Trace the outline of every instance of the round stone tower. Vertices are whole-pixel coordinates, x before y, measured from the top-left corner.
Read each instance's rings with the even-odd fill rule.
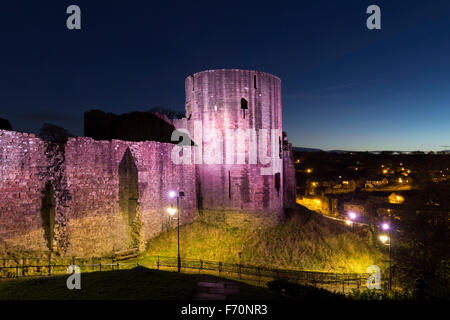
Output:
[[[245,212],[264,213],[277,218],[282,217],[283,208],[282,135],[281,80],[273,75],[258,71],[231,69],[202,71],[187,77],[185,81],[187,126],[196,145],[197,183],[197,196],[199,209],[208,211],[227,210]]]

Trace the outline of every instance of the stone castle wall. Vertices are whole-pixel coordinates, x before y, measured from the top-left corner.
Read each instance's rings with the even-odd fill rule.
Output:
[[[271,156],[270,139],[267,135],[269,144],[263,145],[258,139],[257,163],[249,164],[250,137],[246,137],[242,140],[244,134],[237,133],[236,128],[245,131],[254,130],[258,138],[262,128],[266,130],[269,135],[274,128],[277,142],[282,143],[281,84],[280,78],[263,72],[233,69],[210,70],[197,73],[187,77],[185,82],[186,98],[186,118],[175,122],[175,127],[187,129],[202,154],[202,163],[197,166],[197,170],[199,209],[212,211],[217,210],[236,210],[252,212],[266,212],[270,217],[281,218],[283,209],[283,171],[281,147],[277,148],[275,156],[279,164],[273,173],[266,175],[261,174],[261,168],[270,166],[261,163],[258,148],[265,148],[267,156]],[[207,163],[206,158],[217,145],[220,135],[223,139],[221,147],[222,153],[219,157],[221,161],[220,165]],[[237,157],[241,152],[237,148],[238,143],[245,145],[244,152],[245,164],[237,164]],[[202,126],[201,135],[195,135],[195,127],[199,122]],[[238,134],[231,138],[227,130]],[[226,157],[231,155],[232,163]],[[228,139],[232,139],[230,144]]]
[[[181,223],[191,222],[194,217],[196,203],[195,182],[195,169],[193,165],[174,165],[170,158],[172,144],[153,142],[97,141],[89,138],[71,138],[62,149],[31,135],[8,131],[0,131],[0,165],[1,171],[0,190],[1,194],[0,207],[0,241],[5,246],[21,249],[44,251],[51,247],[62,254],[71,255],[101,255],[136,246],[143,248],[146,240],[156,235],[163,230],[175,226],[169,220],[166,208],[175,202],[167,196],[170,190],[183,190],[186,196],[181,200],[182,212]],[[54,197],[54,226],[53,241],[49,245],[48,236],[48,216],[43,213],[46,185],[51,187],[51,197]],[[131,198],[129,190],[134,184],[136,187]],[[130,221],[130,211],[134,215]]]
[[[0,246],[10,245],[25,248],[33,248],[43,251],[46,247],[40,214],[42,203],[42,193],[45,185],[47,162],[45,154],[46,148],[44,142],[31,134],[24,134],[16,132],[0,130]]]
[[[31,134],[0,130],[0,246],[24,250],[55,251],[63,255],[78,256],[98,256],[133,247],[144,249],[146,241],[162,231],[176,226],[175,221],[168,216],[167,207],[175,204],[176,200],[168,198],[169,190],[183,191],[181,224],[191,222],[198,211],[199,217],[240,225],[247,222],[249,215],[266,223],[275,223],[284,220],[284,208],[295,206],[295,171],[291,148],[282,133],[281,82],[277,77],[263,72],[233,69],[229,70],[210,70],[194,74],[186,79],[186,118],[174,121],[164,120],[171,127],[188,129],[194,142],[189,163],[173,163],[172,158],[173,149],[178,146],[171,143],[152,141],[132,142],[144,137],[140,129],[130,130],[131,136],[123,135],[128,140],[96,140],[87,137],[69,138],[65,145],[44,141]],[[250,144],[257,140],[256,163],[250,163]],[[271,157],[272,164],[261,163],[261,154]],[[261,129],[267,130],[266,144],[260,142]],[[91,116],[87,127],[96,129],[95,117]],[[209,163],[212,149],[220,162]],[[100,127],[110,132],[110,124],[102,121]],[[201,164],[196,163],[196,151],[201,150]],[[196,123],[202,125],[199,136],[195,136]],[[123,124],[123,131],[134,124],[126,120]],[[271,133],[278,145],[272,149]],[[245,163],[237,163],[238,156],[243,156]],[[261,169],[274,168],[268,173],[263,174]],[[253,130],[256,137],[245,136]],[[230,129],[235,136],[229,136]],[[222,135],[222,145],[218,144]],[[150,130],[144,134],[153,134]],[[239,150],[237,145],[245,147]],[[216,147],[222,148],[218,153]],[[141,120],[140,126],[145,127]]]

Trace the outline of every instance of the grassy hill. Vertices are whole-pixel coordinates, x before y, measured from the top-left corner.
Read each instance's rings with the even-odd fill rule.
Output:
[[[270,267],[335,272],[366,272],[366,268],[370,265],[376,264],[381,267],[386,259],[376,248],[371,247],[363,233],[359,232],[353,232],[348,227],[339,222],[333,221],[305,209],[300,209],[294,214],[290,216],[284,224],[260,229],[246,226],[234,227],[218,223],[207,223],[200,220],[180,228],[181,257],[188,258],[219,261],[231,263],[241,263]],[[149,241],[147,250],[142,256],[140,262],[144,264],[151,260],[150,256],[176,256],[177,250],[177,234],[176,229],[161,234],[156,238]]]
[[[66,285],[67,275],[61,275],[49,277],[31,278],[24,278],[0,281],[0,300],[102,300],[106,299],[137,300],[187,300],[192,299],[196,290],[197,281],[202,280],[199,275],[180,274],[175,272],[159,271],[139,267],[134,269],[86,273],[81,274],[81,290],[68,290]],[[244,283],[239,283],[239,295],[235,299],[259,299],[270,300],[287,299],[280,294],[264,288],[249,285]]]

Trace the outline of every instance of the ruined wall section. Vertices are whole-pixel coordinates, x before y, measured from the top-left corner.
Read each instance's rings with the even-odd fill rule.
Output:
[[[193,165],[174,165],[170,158],[173,145],[156,142],[129,142],[117,140],[107,141],[98,141],[88,138],[69,139],[66,147],[67,177],[73,200],[71,205],[73,217],[69,225],[71,236],[71,253],[94,253],[98,254],[126,249],[137,245],[144,250],[145,242],[162,231],[175,226],[174,221],[170,221],[166,210],[169,205],[175,204],[173,199],[169,199],[168,195],[170,190],[183,190],[186,195],[181,201],[182,211],[181,224],[193,221],[195,213],[195,169]],[[121,206],[119,191],[124,187],[120,184],[133,183],[120,176],[120,171],[128,154],[133,165],[137,170],[136,183],[138,187],[137,198],[130,199],[130,204],[136,212],[131,222]]]
[[[0,130],[0,246],[9,250],[26,250],[46,252],[50,250],[66,256],[96,256],[109,254],[115,251],[136,246],[144,247],[145,241],[162,231],[176,226],[175,221],[170,221],[166,210],[169,205],[175,205],[175,200],[168,198],[169,190],[183,190],[186,195],[181,201],[182,211],[181,224],[193,221],[196,202],[194,165],[174,165],[170,158],[173,144],[155,142],[97,141],[90,138],[70,138],[65,145],[45,142],[31,134]]]
[[[48,163],[45,154],[46,146],[43,141],[31,134],[0,130],[0,248],[8,248],[48,250],[41,218],[42,194],[47,178],[47,171]]]
[[[288,142],[287,134],[283,132],[283,170],[284,178],[283,176],[284,186],[284,208],[296,208],[296,197],[297,193],[296,186],[296,171],[294,161],[294,157],[292,149],[292,144]]]

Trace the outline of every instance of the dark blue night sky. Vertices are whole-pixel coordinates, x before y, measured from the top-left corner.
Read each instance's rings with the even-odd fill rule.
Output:
[[[182,111],[184,107],[184,77],[204,69],[227,68],[255,69],[275,74],[283,80],[283,105],[284,127],[294,145],[327,149],[368,150],[450,150],[450,1],[269,1],[179,1],[36,1],[3,1],[0,7],[0,117],[9,119],[16,130],[37,132],[44,121],[60,125],[77,135],[82,135],[83,112],[95,108],[117,113],[148,109],[157,105]],[[80,5],[82,12],[82,31],[71,31],[66,28],[66,7],[71,4]],[[382,30],[369,31],[366,27],[366,7],[374,3],[381,7]]]

